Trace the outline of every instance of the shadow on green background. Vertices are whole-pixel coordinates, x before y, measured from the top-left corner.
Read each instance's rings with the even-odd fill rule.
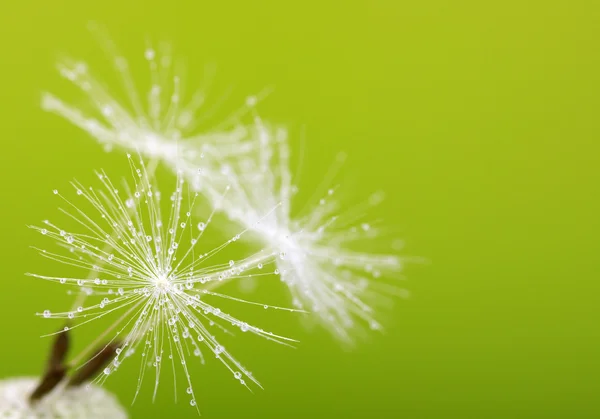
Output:
[[[43,261],[28,247],[41,241],[25,226],[58,214],[51,189],[65,186],[74,177],[87,182],[96,167],[123,174],[124,158],[118,153],[107,154],[82,132],[38,108],[41,90],[75,95],[54,70],[55,59],[63,53],[98,63],[110,77],[97,45],[85,28],[90,19],[103,24],[126,56],[141,58],[146,39],[171,41],[177,55],[186,57],[190,74],[208,62],[218,63],[217,88],[234,84],[239,99],[268,85],[276,90],[260,107],[261,116],[290,125],[294,134],[307,127],[302,190],[315,188],[339,149],[350,154],[339,181],[354,200],[382,188],[389,197],[373,216],[381,217],[407,241],[407,253],[426,257],[432,264],[408,267],[406,286],[413,296],[382,316],[387,327],[385,334],[374,334],[352,351],[343,350],[318,328],[308,334],[290,314],[273,320],[274,328],[302,341],[296,350],[237,337],[234,351],[267,388],[254,394],[245,391],[215,361],[195,371],[203,417],[310,418],[332,417],[475,418],[592,418],[600,416],[598,397],[600,368],[598,223],[600,56],[598,50],[600,10],[593,2],[573,1],[445,2],[354,1],[346,2],[128,2],[107,0],[94,5],[76,1],[23,1],[3,5],[0,17],[2,155],[2,274],[0,376],[33,375],[41,371],[49,341],[38,338],[58,326],[33,315],[47,308],[68,306],[70,299],[61,288],[23,276],[26,271],[56,272],[57,266]],[[158,400],[152,405],[149,386],[131,410],[133,417],[195,418],[185,398],[174,406],[170,382],[166,379]],[[137,365],[112,377],[107,386],[127,404],[135,388]],[[81,345],[97,331],[92,327],[75,336]],[[293,148],[300,149],[299,135],[294,135]]]

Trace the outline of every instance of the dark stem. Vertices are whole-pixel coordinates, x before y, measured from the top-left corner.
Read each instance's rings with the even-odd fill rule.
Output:
[[[65,361],[70,347],[70,338],[68,325],[58,333],[50,350],[50,354],[44,374],[40,382],[31,394],[29,398],[31,403],[37,402],[52,391],[60,383],[64,380],[70,368]],[[113,342],[102,346],[86,363],[71,376],[68,382],[68,386],[74,387],[82,384],[88,381],[98,374],[112,358],[121,344]]]

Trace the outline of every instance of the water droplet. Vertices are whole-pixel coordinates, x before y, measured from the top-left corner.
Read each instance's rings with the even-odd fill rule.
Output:
[[[51,316],[51,312],[49,310],[45,310],[43,313],[43,317],[46,318],[50,318]]]
[[[381,329],[381,325],[377,322],[373,320],[369,323],[370,328],[373,330],[379,330]]]

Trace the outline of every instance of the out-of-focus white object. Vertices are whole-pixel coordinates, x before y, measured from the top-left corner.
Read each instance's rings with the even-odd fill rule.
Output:
[[[71,418],[84,419],[127,419],[128,415],[115,396],[104,389],[94,385],[85,385],[77,387],[66,387],[58,388],[37,402],[30,402],[29,397],[37,385],[39,379],[31,377],[18,377],[0,381],[0,419],[66,419]]]

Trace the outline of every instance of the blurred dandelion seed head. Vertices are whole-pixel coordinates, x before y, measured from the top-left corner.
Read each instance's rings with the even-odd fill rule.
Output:
[[[0,381],[0,417],[15,419],[46,419],[71,418],[104,419],[108,417],[115,419],[125,419],[129,416],[114,396],[103,389],[93,385],[80,387],[59,388],[43,399],[35,403],[30,403],[29,396],[37,384],[38,378],[23,378],[19,377]]]
[[[46,92],[42,95],[41,105],[44,110],[58,114],[85,131],[102,144],[108,152],[115,146],[175,165],[183,158],[198,165],[206,154],[220,159],[244,153],[253,144],[246,142],[247,128],[242,120],[267,93],[251,96],[232,113],[215,122],[223,103],[228,99],[228,93],[211,102],[206,100],[215,76],[215,66],[206,66],[199,88],[191,93],[184,91],[184,68],[173,58],[171,46],[161,42],[157,48],[150,46],[142,53],[150,77],[148,85],[141,89],[135,83],[140,78],[132,75],[132,67],[101,28],[94,27],[93,31],[98,37],[101,45],[120,81],[127,100],[122,100],[102,82],[96,79],[86,62],[72,59],[61,60],[57,66],[59,74],[78,89],[88,99],[85,111],[67,103],[54,94]]]
[[[389,304],[392,296],[405,296],[406,292],[396,282],[403,268],[403,261],[385,237],[388,232],[377,222],[368,222],[368,212],[383,201],[383,193],[375,193],[359,205],[346,207],[337,196],[337,189],[329,186],[333,175],[325,174],[321,186],[302,208],[294,209],[294,198],[298,191],[289,164],[290,151],[286,130],[261,123],[257,128],[261,133],[258,140],[263,143],[255,151],[229,164],[227,178],[231,187],[222,206],[223,210],[235,222],[251,229],[257,241],[270,248],[279,249],[276,261],[278,273],[291,292],[294,306],[311,311],[335,336],[350,344],[364,326],[376,330],[383,328],[377,319],[376,308]],[[268,208],[278,204],[277,210],[258,222],[260,215]],[[336,163],[340,165],[344,158],[342,154]],[[218,195],[213,190],[213,200]],[[338,169],[334,165],[333,174]]]

